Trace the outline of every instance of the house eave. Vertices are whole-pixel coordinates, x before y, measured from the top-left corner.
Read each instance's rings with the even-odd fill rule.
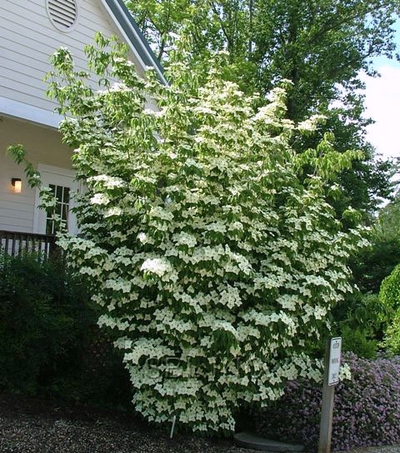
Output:
[[[162,67],[129,11],[122,0],[102,0],[103,5],[128,44],[131,49],[142,66],[144,71],[148,67],[154,67],[160,81],[167,85],[168,83],[164,76]]]
[[[58,129],[59,122],[64,118],[60,115],[44,109],[33,106],[11,99],[0,96],[0,115],[9,117],[49,127],[53,129]]]

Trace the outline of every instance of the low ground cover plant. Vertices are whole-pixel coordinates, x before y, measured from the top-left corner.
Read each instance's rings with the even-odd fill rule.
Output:
[[[349,450],[357,447],[400,443],[400,357],[380,358],[375,360],[361,359],[352,354],[346,354],[343,362],[349,365],[351,372],[351,379],[342,380],[335,388],[334,415],[333,421],[332,444],[334,450]],[[318,444],[322,389],[322,385],[309,380],[302,379],[288,383],[284,398],[262,411],[258,416],[258,431],[266,436],[288,441],[300,442],[311,451],[315,450]]]

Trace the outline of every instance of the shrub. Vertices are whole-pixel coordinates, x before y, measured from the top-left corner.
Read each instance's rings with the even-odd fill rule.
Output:
[[[0,254],[0,389],[9,391],[60,397],[71,400],[98,401],[111,402],[117,395],[115,388],[124,388],[122,375],[128,380],[120,364],[121,358],[112,348],[111,341],[96,326],[98,314],[95,306],[90,303],[82,278],[78,281],[67,272],[61,259],[54,257],[48,260],[36,255],[25,255],[18,258]]]
[[[380,299],[382,300],[383,304],[387,306],[392,312],[400,309],[400,263],[394,269],[390,275],[384,279],[381,286],[380,293]]]
[[[359,291],[355,291],[352,295],[348,296],[346,300],[338,304],[331,313],[334,320],[335,330],[343,339],[342,351],[352,352],[359,357],[370,358],[375,358],[379,349],[383,334],[389,315],[388,310],[375,294],[363,294]]]
[[[386,279],[382,283],[379,296],[382,302],[387,308],[387,309],[392,316],[392,320],[387,329],[384,343],[391,351],[397,354],[400,353],[400,265],[398,265]]]
[[[349,365],[352,375],[351,380],[344,380],[337,385],[335,391],[332,443],[333,450],[346,450],[364,446],[400,443],[400,358],[380,358],[376,360],[359,359],[354,355],[347,355],[343,361]],[[322,384],[318,385],[308,380],[292,381],[287,385],[285,395],[282,399],[262,411],[258,416],[258,431],[264,435],[282,440],[299,442],[307,446],[310,451],[314,450],[318,443],[322,389]]]

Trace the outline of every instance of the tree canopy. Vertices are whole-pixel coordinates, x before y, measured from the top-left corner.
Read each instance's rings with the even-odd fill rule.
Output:
[[[196,60],[209,58],[209,51],[228,50],[233,72],[237,68],[236,81],[243,81],[246,88],[266,93],[281,79],[292,80],[293,88],[288,95],[288,117],[298,121],[316,110],[326,110],[330,102],[339,98],[347,105],[353,105],[357,99],[353,89],[360,87],[359,72],[363,70],[370,74],[374,74],[370,58],[380,55],[395,57],[394,27],[400,4],[398,0],[375,0],[367,2],[360,0],[343,1],[339,0],[306,1],[302,0],[222,0],[212,1],[196,0],[159,0],[131,1],[127,0],[127,4],[161,60],[168,64],[168,52],[173,43],[173,34],[184,31],[190,35],[192,40],[192,50]]]
[[[288,91],[286,117],[296,121],[301,121],[311,114],[322,113],[328,117],[325,126],[320,128],[321,134],[313,137],[308,143],[313,148],[327,131],[334,133],[336,138],[336,149],[343,152],[349,149],[362,149],[366,157],[351,170],[340,175],[343,195],[335,204],[339,217],[349,204],[369,214],[375,210],[382,198],[390,197],[394,189],[389,180],[395,168],[389,161],[374,161],[374,149],[365,141],[365,128],[371,121],[364,117],[363,94],[359,71],[364,71],[371,75],[376,75],[371,64],[372,57],[382,55],[392,58],[396,57],[393,25],[399,13],[399,0],[353,0],[346,2],[339,0],[308,1],[300,0],[220,0],[216,1],[194,0],[140,0],[126,2],[147,37],[153,44],[159,57],[168,65],[169,50],[173,48],[174,34],[183,32],[191,39],[194,58],[192,63],[197,67],[204,65],[208,60],[211,50],[227,50],[230,54],[226,72],[247,94],[257,91],[265,95],[279,80],[290,79],[293,87]],[[304,144],[299,144],[298,151],[305,148]]]
[[[378,294],[383,280],[389,275],[400,261],[400,193],[394,199],[394,200],[381,209],[372,229],[370,239],[371,244],[369,248],[362,251],[353,261],[353,271],[356,283],[362,292]]]

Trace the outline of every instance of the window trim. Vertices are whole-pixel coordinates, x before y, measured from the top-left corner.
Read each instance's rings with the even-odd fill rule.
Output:
[[[72,170],[39,163],[37,168],[41,176],[44,187],[50,184],[62,185],[62,186],[70,186],[70,197],[72,192],[81,192],[81,184],[75,180],[75,172]],[[37,234],[45,234],[47,214],[45,210],[39,208],[40,202],[40,189],[37,188],[35,192],[34,218],[33,221],[33,232]],[[78,230],[76,216],[70,211],[74,206],[73,196],[71,197],[69,207],[69,216],[68,221],[69,227],[68,229],[70,233],[74,235],[78,234]]]

